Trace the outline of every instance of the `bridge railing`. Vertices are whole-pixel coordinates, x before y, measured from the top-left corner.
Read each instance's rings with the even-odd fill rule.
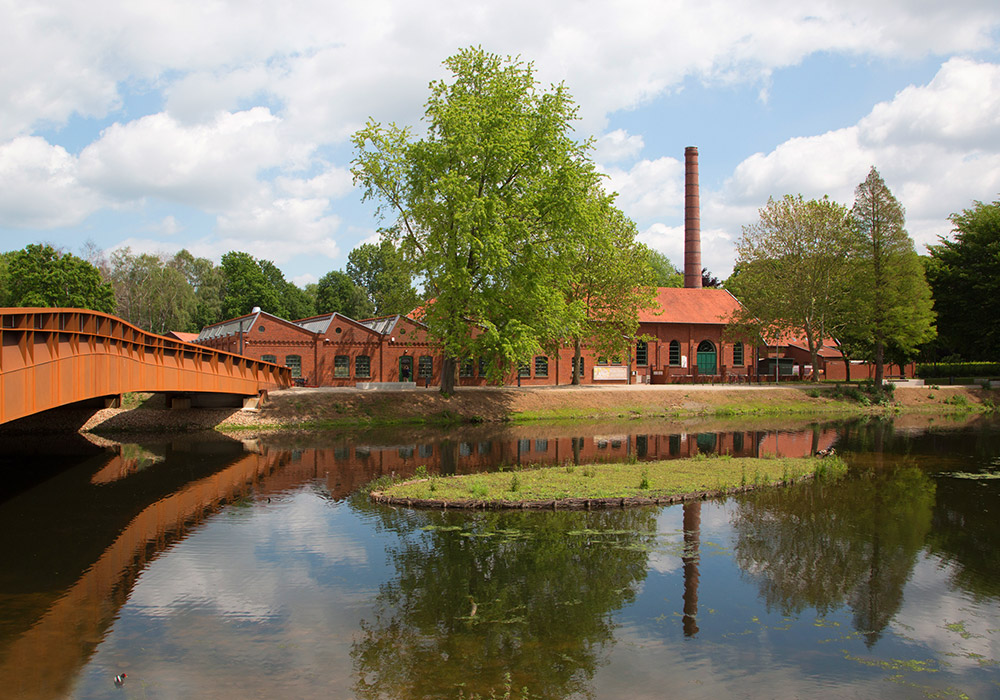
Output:
[[[65,308],[0,308],[0,423],[58,406],[94,398],[138,391],[226,393],[250,396],[265,390],[292,386],[291,371],[286,367],[149,333],[115,316],[95,311]]]

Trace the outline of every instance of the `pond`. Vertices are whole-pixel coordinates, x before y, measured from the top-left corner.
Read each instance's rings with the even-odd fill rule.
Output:
[[[470,428],[439,434],[424,430],[264,437],[246,441],[198,436],[94,444],[77,436],[6,441],[0,461],[5,480],[0,510],[0,686],[11,698],[454,698],[520,696],[544,698],[729,697],[1000,697],[1000,421],[979,418],[913,425],[904,422],[704,424],[622,423]],[[728,500],[598,512],[426,512],[374,505],[351,493],[374,477],[426,467],[433,473],[462,473],[499,467],[666,458],[696,454],[805,454],[832,446],[850,463],[850,476],[839,482],[760,491]]]

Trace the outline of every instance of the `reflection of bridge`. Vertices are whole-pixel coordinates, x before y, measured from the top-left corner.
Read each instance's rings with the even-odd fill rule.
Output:
[[[290,370],[268,363],[171,339],[144,331],[116,317],[98,312],[78,309],[4,308],[0,312],[0,424],[53,408],[92,399],[117,397],[126,392],[166,392],[186,394],[221,394],[253,396],[264,390],[290,386]]]

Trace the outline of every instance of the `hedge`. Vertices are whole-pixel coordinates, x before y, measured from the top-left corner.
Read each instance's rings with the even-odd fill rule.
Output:
[[[921,378],[970,377],[1000,377],[1000,363],[975,362],[953,363],[916,364],[916,375]]]

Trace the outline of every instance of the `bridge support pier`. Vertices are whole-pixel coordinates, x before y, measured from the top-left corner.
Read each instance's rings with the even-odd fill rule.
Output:
[[[166,406],[171,409],[212,408],[246,408],[251,407],[256,408],[261,398],[257,395],[248,396],[240,394],[187,392],[181,393],[166,393]]]

